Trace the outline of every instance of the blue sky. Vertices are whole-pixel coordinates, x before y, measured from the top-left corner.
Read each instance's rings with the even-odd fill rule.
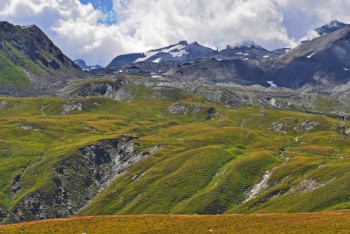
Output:
[[[207,0],[50,0],[0,0],[0,20],[6,20],[13,24],[24,25],[36,24],[44,31],[63,52],[73,59],[82,58],[89,64],[99,63],[105,66],[117,55],[133,52],[142,52],[176,43],[181,40],[196,41],[203,45],[221,49],[245,40],[251,40],[270,50],[282,47],[292,47],[298,45],[298,40],[316,28],[335,19],[350,24],[350,15],[348,11],[350,4],[349,0],[223,0],[217,1]]]
[[[112,0],[80,0],[80,2],[84,4],[91,3],[95,8],[100,9],[105,9],[107,11],[112,10],[113,6],[113,4]]]
[[[81,3],[86,5],[87,4],[92,4],[95,9],[99,9],[100,10],[104,13],[109,16],[105,20],[101,21],[100,22],[100,23],[104,23],[108,25],[114,24],[117,23],[117,19],[115,14],[113,10],[113,1],[111,0],[80,0]]]

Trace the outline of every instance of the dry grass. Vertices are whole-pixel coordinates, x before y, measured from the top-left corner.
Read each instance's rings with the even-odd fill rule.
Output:
[[[211,216],[207,215],[203,216],[199,215],[146,215],[124,216],[102,216],[76,217],[65,219],[61,219],[47,220],[0,226],[0,233],[31,233],[35,234],[46,233],[88,233],[121,233],[125,234],[132,233],[350,233],[350,211],[330,211],[332,212],[312,213],[272,214],[238,215],[217,215]]]

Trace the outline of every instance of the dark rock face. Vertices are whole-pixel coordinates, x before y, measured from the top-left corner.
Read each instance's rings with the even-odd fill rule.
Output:
[[[329,23],[322,26],[314,30],[322,36],[336,31],[343,28],[348,25],[349,24],[347,24],[334,20]]]
[[[227,46],[227,48],[220,51],[218,53],[217,57],[223,59],[233,58],[238,59],[250,59],[261,60],[261,59],[275,56],[276,54],[265,49],[257,45],[250,45],[252,46],[247,46],[235,47]]]
[[[136,150],[131,140],[134,139],[129,137],[124,139],[115,139],[99,140],[96,144],[87,146],[80,148],[76,154],[66,157],[59,162],[59,166],[55,169],[51,189],[40,190],[27,194],[9,213],[6,222],[18,222],[51,218],[69,217],[89,203],[92,198],[111,181],[129,169],[129,167],[150,154],[148,153],[142,153]],[[20,175],[15,178],[12,191],[16,194],[16,190],[21,188],[15,185],[20,179]]]
[[[176,78],[181,81],[198,84],[203,83],[211,84],[222,83],[233,83],[241,85],[248,85],[259,84],[266,85],[266,81],[262,80],[263,70],[259,67],[257,62],[254,60],[248,61],[250,60],[245,61],[240,59],[235,59],[233,60],[224,60],[220,61],[214,60],[209,60],[191,64],[190,65],[173,68],[168,71],[167,74]]]
[[[266,74],[268,80],[274,80],[277,85],[280,86],[292,88],[308,87],[312,86],[327,87],[327,88],[344,83],[348,81],[350,64],[350,25],[334,32],[304,43],[291,51],[281,56],[273,65]]]
[[[6,218],[7,214],[4,209],[5,208],[0,207],[0,222],[1,222]]]
[[[113,59],[109,65],[107,66],[108,70],[110,68],[120,67],[121,66],[130,64],[135,62],[137,59],[145,57],[146,56],[142,53],[130,53],[132,54],[120,55]]]

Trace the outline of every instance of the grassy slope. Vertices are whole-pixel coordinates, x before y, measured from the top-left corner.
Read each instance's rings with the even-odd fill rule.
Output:
[[[12,84],[21,86],[25,86],[29,84],[30,82],[28,78],[24,73],[21,68],[17,66],[10,60],[7,57],[1,50],[0,52],[0,84]]]
[[[225,110],[222,118],[204,122],[199,122],[163,129],[156,135],[143,137],[142,142],[155,142],[168,146],[152,157],[137,165],[128,173],[118,179],[80,213],[81,215],[102,214],[176,213],[197,213],[278,212],[314,211],[337,208],[349,208],[348,198],[350,185],[348,181],[350,163],[348,153],[349,138],[336,133],[336,120],[298,113],[267,110],[241,109],[239,110]],[[246,193],[262,176],[267,169],[273,172],[268,182],[268,187],[248,203],[242,204],[247,195]],[[310,132],[297,132],[293,129],[306,120],[318,122],[318,126]],[[289,124],[289,134],[277,133],[270,128],[274,122]],[[304,188],[301,184],[309,179],[315,181],[315,188]],[[290,160],[285,163],[279,152],[284,146],[289,148],[283,155]],[[300,137],[297,143],[295,137]]]
[[[0,120],[0,193],[2,205],[11,209],[25,194],[38,189],[50,189],[52,176],[56,163],[62,158],[71,154],[78,148],[101,139],[115,137],[122,134],[128,134],[140,136],[141,149],[160,144],[164,146],[159,152],[135,165],[130,171],[117,179],[97,197],[79,215],[160,213],[211,213],[282,212],[311,211],[349,208],[350,170],[348,137],[336,132],[337,120],[294,112],[286,112],[271,110],[249,109],[230,110],[215,106],[222,116],[212,120],[207,120],[206,109],[215,105],[192,96],[174,95],[178,97],[164,100],[152,100],[152,93],[149,89],[133,87],[136,99],[130,102],[117,102],[109,99],[95,98],[68,100],[49,98],[25,98],[21,99],[1,98],[0,109],[2,114]],[[246,192],[256,184],[267,169],[273,171],[268,183],[268,187],[255,198],[244,204],[240,204],[247,196]],[[180,114],[169,114],[168,107],[175,102],[180,102],[190,106],[200,106],[203,110],[198,113]],[[9,196],[9,188],[14,177],[26,167],[21,183],[21,190],[11,202]],[[317,122],[318,126],[309,132],[296,132],[294,128],[307,120]],[[62,113],[63,106],[71,102],[82,103],[83,112]],[[302,185],[306,179],[315,181],[319,188],[308,191]],[[276,122],[285,124],[286,134],[275,132],[271,126]],[[284,154],[290,159],[287,163],[280,155],[280,150],[284,147],[290,147]],[[298,143],[293,139],[298,136]]]
[[[7,233],[5,234],[18,233],[38,234],[45,233],[129,233],[232,233],[340,233],[348,233],[350,226],[350,212],[339,211],[337,212],[285,214],[255,215],[231,215],[209,216],[185,215],[181,216],[173,215],[116,216],[81,217],[77,218],[52,220],[24,223],[14,225],[0,226],[0,233]]]

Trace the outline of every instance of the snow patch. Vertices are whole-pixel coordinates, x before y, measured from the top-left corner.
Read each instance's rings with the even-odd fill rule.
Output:
[[[162,58],[158,58],[154,60],[153,63],[157,63],[161,62]]]
[[[350,71],[350,68],[343,68],[344,71]]]
[[[271,56],[265,55],[261,57],[265,58],[269,58]]]
[[[169,54],[173,57],[180,57],[189,53],[185,50],[186,46],[186,45],[181,44],[177,44],[168,48],[156,50],[152,50],[144,53],[144,56],[146,57],[139,58],[134,62],[136,63],[145,61],[156,55],[160,53],[164,53]],[[163,58],[158,58],[153,61],[154,63],[158,63],[162,61],[160,60]]]
[[[317,52],[313,52],[313,53],[307,56],[305,56],[309,59],[313,56],[315,56],[313,55]]]
[[[167,49],[162,50],[159,52],[168,53],[169,53],[175,50],[179,51],[185,48],[186,46],[179,44],[174,46],[173,46]]]
[[[180,57],[189,53],[185,50],[186,46],[182,44],[178,44],[176,45],[166,49],[161,50],[160,52],[164,53],[168,53],[174,57]]]
[[[145,57],[139,58],[135,61],[135,63],[140,62],[141,62],[145,61],[158,53],[160,52],[154,51],[149,51],[144,53]]]
[[[248,53],[247,53],[238,52],[234,54],[238,55],[249,56],[249,53]]]
[[[180,57],[189,53],[185,50],[181,50],[177,52],[173,52],[169,53],[173,56],[171,57]]]
[[[270,86],[271,87],[279,87],[273,82],[275,81],[267,81],[267,82]]]

